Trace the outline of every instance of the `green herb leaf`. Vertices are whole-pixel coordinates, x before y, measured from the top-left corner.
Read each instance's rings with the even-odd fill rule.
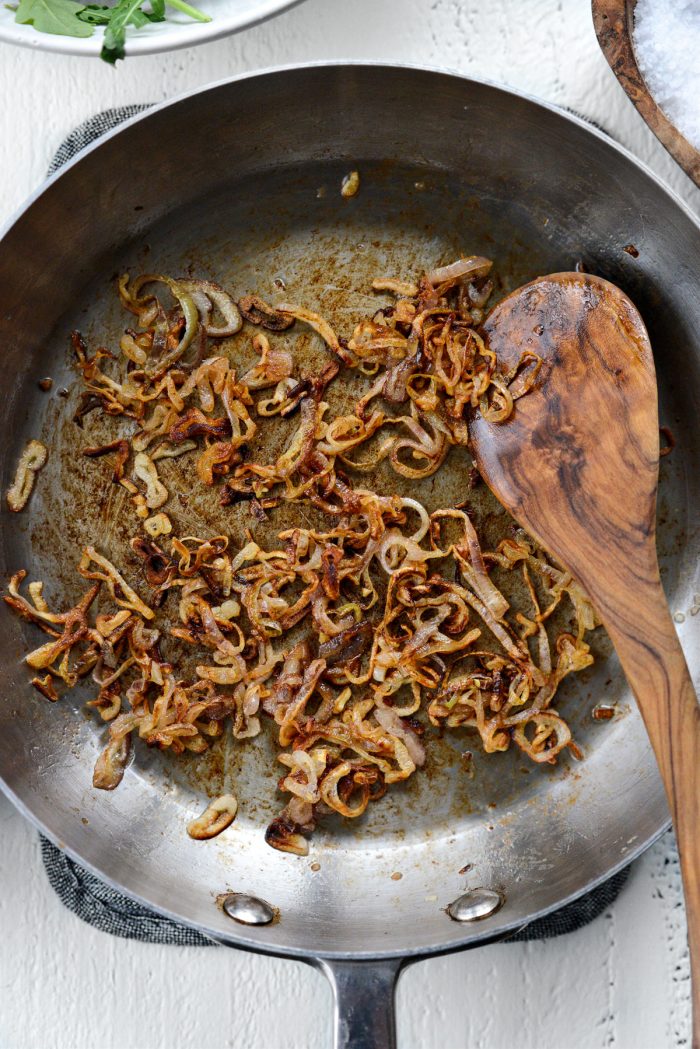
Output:
[[[111,64],[115,64],[117,60],[125,58],[125,47],[126,27],[132,19],[135,12],[140,9],[142,0],[119,0],[118,4],[113,8],[111,17],[105,29],[101,57],[105,61]]]
[[[211,17],[192,5],[183,0],[166,0],[167,5],[184,13],[194,20],[202,23],[206,23],[212,21]]]
[[[93,25],[99,25],[103,26],[108,25],[111,19],[114,8],[109,6],[96,4],[88,4],[83,11],[79,14],[80,19],[85,21]],[[129,24],[134,26],[138,29],[153,22],[161,21],[164,19],[155,17],[152,13],[139,8],[132,13]]]
[[[94,4],[89,4],[79,13],[78,17],[91,25],[106,25],[109,21],[112,9],[106,6]]]
[[[71,37],[90,37],[95,29],[79,17],[85,5],[71,0],[21,0],[15,16],[15,21],[20,24],[33,24],[34,28],[40,32]]]
[[[144,0],[119,0],[113,7],[93,2],[84,4],[71,0],[20,0],[14,20],[21,24],[33,24],[38,31],[58,35],[78,37],[88,37],[93,34],[95,26],[105,26],[101,58],[112,65],[125,57],[126,27],[132,24],[137,30],[151,23],[165,20],[166,3],[197,21],[208,22],[211,18],[184,0],[150,0],[148,11],[143,8]]]

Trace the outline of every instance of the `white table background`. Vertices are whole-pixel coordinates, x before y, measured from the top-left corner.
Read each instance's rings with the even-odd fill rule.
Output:
[[[607,67],[595,39],[587,0],[309,0],[276,20],[229,39],[166,55],[128,60],[115,70],[95,60],[28,52],[0,44],[0,226],[41,181],[52,154],[66,133],[94,111],[119,104],[160,100],[238,72],[278,64],[324,59],[362,58],[443,66],[517,87],[595,119],[644,160],[698,212],[700,195],[641,122]],[[0,1049],[320,1049],[330,1043],[331,994],[322,977],[302,964],[229,951],[149,945],[120,940],[93,930],[63,908],[43,876],[36,833],[0,796]],[[627,887],[610,911],[576,934],[551,942],[492,947],[417,964],[402,975],[397,997],[400,1049],[662,1049],[689,1044],[689,982],[683,906],[674,840],[668,833],[635,866]]]

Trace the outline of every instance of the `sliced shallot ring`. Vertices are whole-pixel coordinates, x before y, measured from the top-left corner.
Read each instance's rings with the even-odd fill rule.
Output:
[[[199,312],[191,296],[180,282],[164,275],[146,274],[137,278],[132,282],[131,289],[127,290],[123,277],[120,283],[120,293],[123,288],[123,296],[137,306],[144,306],[148,299],[139,299],[139,293],[144,286],[150,283],[164,283],[181,305],[185,321],[185,330],[177,346],[161,357],[146,365],[145,372],[151,378],[161,376],[181,358],[189,347],[199,326]],[[137,308],[135,312],[140,312]]]
[[[16,470],[14,480],[7,492],[6,497],[9,508],[14,512],[19,512],[24,509],[32,493],[38,471],[45,465],[48,457],[48,450],[42,442],[33,439],[28,442],[19,459]]]
[[[139,597],[109,560],[98,553],[93,546],[86,546],[78,568],[81,575],[87,578],[105,581],[116,602],[120,607],[129,609],[149,620],[154,618],[154,612]],[[97,572],[89,568],[91,561],[101,568],[103,572]],[[123,596],[119,597],[115,591],[116,586]]]
[[[319,314],[307,308],[288,303],[281,303],[276,306],[276,310],[308,325],[317,332],[332,352],[340,358],[345,363],[350,365],[354,364],[354,358],[341,344],[335,332],[328,322]]]
[[[138,480],[142,481],[146,486],[146,506],[151,510],[157,509],[166,503],[169,497],[168,491],[160,480],[155,464],[145,452],[139,452],[135,457],[133,469],[133,476]]]
[[[209,323],[208,316],[204,310],[200,310],[200,321],[207,335],[214,338],[230,336],[237,333],[242,327],[242,319],[240,311],[233,299],[220,285],[209,281],[179,278],[177,282],[179,286],[188,292],[199,308],[198,295],[206,296],[210,303],[220,311],[226,323],[222,326],[214,326]]]
[[[187,824],[187,832],[190,837],[197,840],[205,840],[215,837],[228,827],[233,822],[238,810],[238,802],[233,795],[227,794],[219,797],[212,801],[201,815]]]
[[[144,530],[153,538],[157,538],[163,535],[171,534],[172,530],[172,524],[167,514],[160,512],[148,518],[143,522]]]
[[[417,296],[419,291],[418,286],[412,282],[408,282],[397,279],[389,278],[375,278],[372,282],[372,290],[379,292],[388,292],[401,297],[413,298]]]
[[[116,788],[123,778],[131,751],[131,734],[129,732],[118,738],[112,738],[97,759],[93,774],[93,786],[98,789],[107,790],[112,790]]]
[[[472,279],[487,276],[493,265],[492,261],[480,256],[470,256],[457,260],[453,263],[434,269],[426,273],[426,277],[431,285],[437,286],[449,281]]]

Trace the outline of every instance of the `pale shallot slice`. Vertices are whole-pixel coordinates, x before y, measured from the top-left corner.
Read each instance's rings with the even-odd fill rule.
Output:
[[[142,481],[146,486],[146,506],[151,510],[157,509],[166,503],[169,497],[168,491],[160,480],[155,464],[145,452],[138,452],[134,460],[133,475],[137,480]]]
[[[403,296],[411,298],[418,296],[418,286],[414,283],[391,278],[375,278],[372,282],[372,290],[380,292],[388,292],[398,296]]]
[[[171,534],[172,530],[172,524],[167,514],[160,512],[148,518],[144,521],[144,530],[153,538],[157,538],[163,535]]]
[[[117,738],[112,738],[97,759],[93,774],[93,786],[98,789],[107,790],[114,790],[122,780],[127,765],[131,750],[131,736],[129,732]]]
[[[219,797],[210,803],[202,815],[188,823],[187,830],[189,836],[197,840],[205,840],[215,837],[228,827],[233,821],[237,813],[238,805],[236,798],[232,795],[227,794]]]
[[[177,283],[191,298],[198,310],[201,324],[208,336],[218,338],[232,335],[238,332],[242,326],[242,319],[238,307],[229,294],[218,284],[205,280],[180,278]],[[218,309],[224,321],[223,325],[212,325],[210,317],[214,308]]]
[[[460,259],[451,264],[436,268],[426,274],[427,281],[434,286],[441,285],[447,282],[455,282],[487,276],[493,265],[491,261],[483,257],[472,256]]]
[[[388,707],[375,707],[374,714],[377,722],[392,735],[401,739],[405,744],[412,761],[419,767],[424,764],[426,755],[423,746],[414,732],[404,724],[394,710]]]
[[[31,495],[38,471],[46,464],[48,456],[48,450],[42,442],[33,439],[29,441],[21,455],[18,462],[14,480],[7,492],[6,497],[9,508],[14,512],[19,512],[24,509]]]

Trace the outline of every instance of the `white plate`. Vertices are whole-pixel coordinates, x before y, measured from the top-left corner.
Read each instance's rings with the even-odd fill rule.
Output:
[[[192,46],[228,35],[269,18],[300,2],[300,0],[199,0],[191,0],[194,6],[211,16],[212,21],[207,23],[194,22],[178,11],[166,7],[166,22],[150,24],[138,30],[131,27],[127,30],[126,56],[168,51]],[[101,51],[103,28],[96,28],[93,36],[86,38],[66,37],[39,32],[31,25],[20,25],[15,22],[14,12],[9,10],[0,1],[0,41],[36,49],[75,55],[98,56]]]

